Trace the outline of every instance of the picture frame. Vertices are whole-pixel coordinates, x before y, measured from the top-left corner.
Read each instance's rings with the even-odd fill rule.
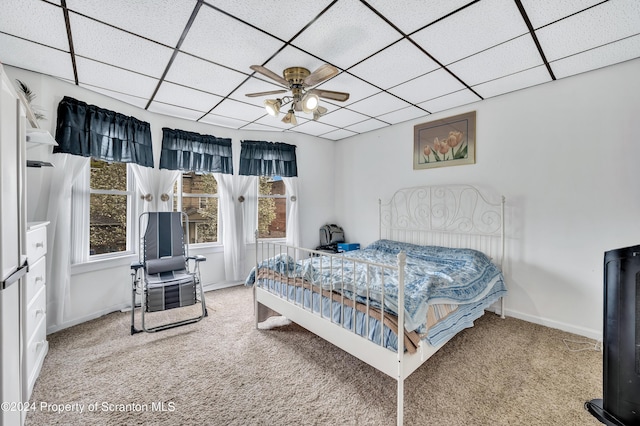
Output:
[[[466,113],[430,122],[414,125],[414,151],[413,166],[414,170],[469,164],[475,164],[475,156],[476,110]]]

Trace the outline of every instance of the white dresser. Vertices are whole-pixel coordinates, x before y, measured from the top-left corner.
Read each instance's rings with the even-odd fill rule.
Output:
[[[45,357],[48,351],[48,343],[46,337],[46,263],[47,241],[47,226],[49,222],[29,222],[27,226],[27,258],[29,265],[29,270],[26,277],[24,290],[22,294],[22,324],[23,336],[22,341],[24,346],[23,353],[23,401],[29,401],[36,380],[40,372]]]

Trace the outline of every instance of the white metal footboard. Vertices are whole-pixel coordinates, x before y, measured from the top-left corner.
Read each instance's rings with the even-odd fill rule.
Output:
[[[341,322],[334,322],[333,307],[335,303],[329,302],[330,314],[328,318],[323,315],[322,288],[311,285],[303,286],[302,294],[306,290],[311,292],[311,301],[316,293],[321,301],[317,313],[312,302],[309,308],[297,301],[295,289],[293,299],[290,295],[288,285],[284,297],[281,291],[277,294],[264,285],[269,276],[258,279],[257,271],[260,261],[272,258],[281,253],[291,256],[295,263],[301,259],[313,256],[329,256],[338,260],[345,258],[339,254],[333,254],[268,242],[256,241],[256,275],[254,287],[254,295],[256,326],[274,311],[296,323],[389,376],[397,380],[397,421],[399,426],[403,424],[404,380],[443,345],[433,347],[422,340],[416,353],[405,352],[403,327],[404,321],[404,309],[399,309],[397,353],[384,347],[384,318],[386,314],[381,309],[380,328],[380,341],[373,342],[367,338],[371,306],[367,302],[363,320],[366,328],[364,337],[358,334],[356,328],[356,308],[352,309],[351,328],[345,328],[342,324],[345,320],[344,315],[340,315]],[[405,252],[400,252],[397,265],[385,265],[353,259],[347,261],[367,266],[367,274],[370,267],[382,268],[397,273],[399,282],[398,297],[398,306],[404,306],[404,270],[406,259]],[[354,306],[356,302],[339,294],[342,314],[345,306]],[[274,275],[270,279],[280,279],[272,270],[266,273]],[[367,288],[370,281],[367,277]]]

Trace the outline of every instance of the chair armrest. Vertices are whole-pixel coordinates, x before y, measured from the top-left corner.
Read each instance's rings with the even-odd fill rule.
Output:
[[[144,266],[142,262],[138,261],[133,261],[135,262],[131,262],[131,269],[135,272],[139,271],[137,270]]]
[[[187,259],[192,260],[196,261],[194,262],[199,262],[206,261],[206,257],[205,257],[201,255],[194,255],[196,256],[191,256],[187,257]]]

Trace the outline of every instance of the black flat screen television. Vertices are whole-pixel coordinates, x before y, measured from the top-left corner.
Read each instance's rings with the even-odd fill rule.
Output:
[[[605,425],[630,426],[640,425],[640,245],[605,252],[604,261],[604,315],[603,338],[603,398],[589,401],[585,405],[588,410]]]

